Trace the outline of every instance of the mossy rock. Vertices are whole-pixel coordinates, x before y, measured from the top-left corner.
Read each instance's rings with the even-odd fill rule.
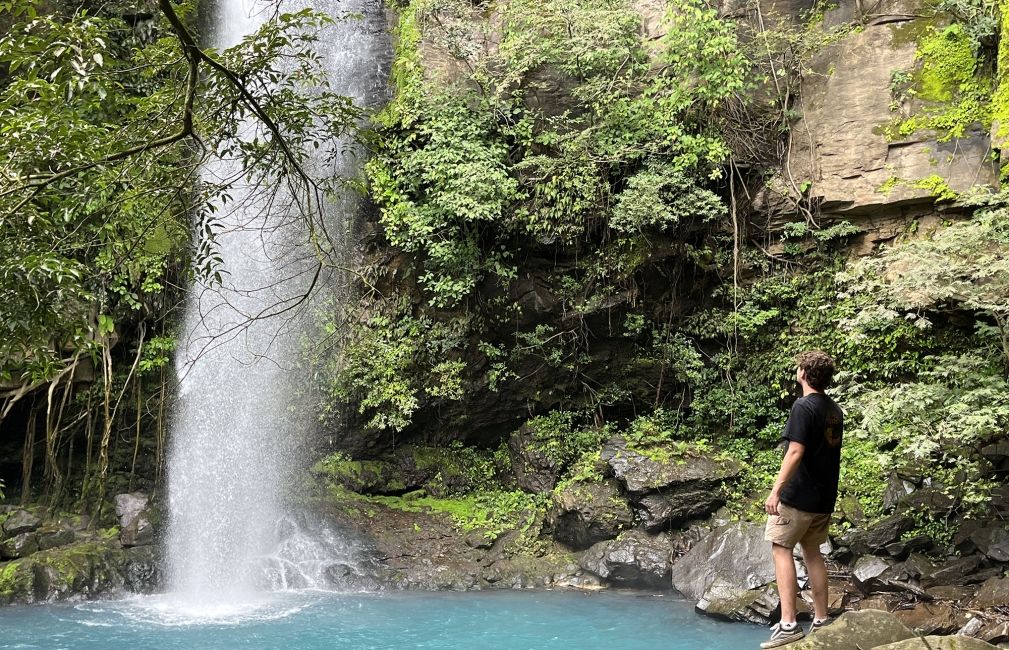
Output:
[[[111,594],[121,590],[146,591],[158,580],[151,550],[124,550],[113,540],[88,541],[36,553],[26,558],[0,564],[0,604],[48,602],[80,597],[93,598]]]

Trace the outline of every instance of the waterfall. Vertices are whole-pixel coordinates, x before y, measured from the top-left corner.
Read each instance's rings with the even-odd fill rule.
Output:
[[[225,272],[219,284],[195,283],[190,290],[177,357],[180,388],[173,414],[168,469],[168,525],[165,543],[169,589],[194,602],[207,602],[268,587],[312,586],[324,576],[324,556],[345,562],[346,549],[328,532],[316,536],[318,541],[291,540],[300,529],[285,502],[294,468],[303,467],[303,441],[317,418],[297,397],[307,378],[298,374],[298,356],[309,326],[307,308],[264,319],[254,318],[270,307],[292,301],[308,290],[313,273],[312,252],[303,225],[283,214],[284,194],[269,202],[256,196],[256,188],[235,186],[230,202],[217,206],[220,230],[215,239]],[[390,49],[380,0],[321,1],[311,3],[313,9],[338,17],[350,12],[359,15],[327,28],[317,44],[317,52],[330,75],[331,89],[366,105],[383,100]],[[219,50],[233,45],[260,26],[276,9],[276,4],[249,0],[218,0],[208,44]],[[326,226],[335,241],[346,231],[357,201],[348,199],[327,206]],[[316,172],[353,176],[362,161],[350,145],[338,161],[312,161]],[[205,181],[242,175],[236,161],[217,158],[205,163],[201,172]],[[304,7],[299,1],[281,2],[282,11],[295,11]]]

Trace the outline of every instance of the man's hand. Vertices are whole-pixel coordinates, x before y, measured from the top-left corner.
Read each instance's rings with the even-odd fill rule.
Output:
[[[779,508],[780,500],[778,494],[774,491],[772,491],[765,502],[765,512],[770,515],[779,515]]]

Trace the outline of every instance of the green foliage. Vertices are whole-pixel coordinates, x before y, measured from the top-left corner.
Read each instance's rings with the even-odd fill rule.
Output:
[[[599,447],[609,434],[607,430],[584,425],[584,415],[566,411],[552,411],[547,414],[530,419],[525,425],[531,433],[533,449],[547,457],[559,468],[567,468],[587,454],[598,451]]]
[[[0,44],[0,169],[0,299],[6,307],[0,314],[0,376],[28,382],[49,379],[69,364],[74,351],[93,352],[114,332],[123,337],[146,314],[167,312],[174,305],[167,289],[186,273],[187,262],[209,282],[222,278],[212,237],[219,226],[213,212],[227,201],[236,182],[275,188],[291,177],[310,149],[334,152],[358,113],[348,99],[328,91],[318,57],[311,52],[318,30],[332,21],[309,11],[278,15],[233,48],[208,54],[235,74],[231,77],[206,65],[194,72],[166,18],[160,14],[128,23],[112,7],[70,12],[41,11],[35,2],[16,0],[0,5],[0,20],[5,28]],[[246,167],[240,177],[194,183],[194,173],[209,152],[239,159]],[[284,136],[286,150],[246,98],[252,97]],[[233,138],[241,127],[256,131],[255,138]],[[183,3],[177,10],[187,20],[195,7]],[[190,225],[194,216],[201,227],[194,242]],[[233,79],[242,81],[248,94],[242,96]],[[323,191],[334,185],[328,179],[320,182]]]
[[[921,105],[912,113],[903,115],[882,129],[889,139],[900,139],[921,131],[933,131],[940,142],[964,137],[975,124],[986,126],[991,123],[993,84],[992,78],[979,59],[980,54],[967,29],[958,23],[942,28],[931,26],[920,36],[916,56],[918,67],[910,77],[900,70],[893,73],[891,88],[895,101],[891,108],[896,111],[909,98],[920,100]]]
[[[405,428],[425,397],[436,399],[457,399],[463,395],[463,362],[445,358],[462,344],[462,334],[467,324],[463,321],[435,321],[427,316],[413,316],[403,310],[395,310],[388,314],[375,314],[357,325],[353,339],[345,344],[336,354],[314,345],[306,352],[330,381],[322,386],[324,393],[322,418],[336,417],[341,404],[354,404],[359,413],[369,415],[368,427],[377,430],[387,429],[398,430]],[[339,325],[331,322],[324,327],[330,336],[337,332]]]

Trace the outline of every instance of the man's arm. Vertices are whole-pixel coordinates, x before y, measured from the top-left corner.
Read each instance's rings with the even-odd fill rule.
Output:
[[[791,479],[798,467],[802,458],[806,446],[791,439],[782,462],[778,475],[770,494],[765,503],[765,512],[772,515],[777,515],[780,501],[780,492],[784,485]]]

